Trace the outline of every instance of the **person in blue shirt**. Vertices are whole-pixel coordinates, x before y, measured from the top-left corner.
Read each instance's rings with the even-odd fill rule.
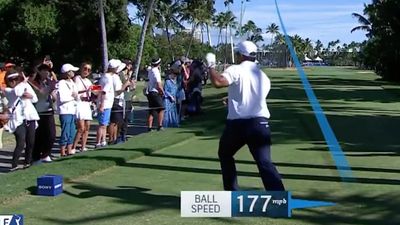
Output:
[[[165,110],[163,123],[163,127],[179,127],[179,118],[177,108],[177,104],[176,104],[179,97],[179,93],[177,81],[177,77],[181,72],[181,67],[180,62],[179,64],[178,61],[173,64],[172,64],[170,69],[170,73],[167,78],[164,85],[164,102]]]

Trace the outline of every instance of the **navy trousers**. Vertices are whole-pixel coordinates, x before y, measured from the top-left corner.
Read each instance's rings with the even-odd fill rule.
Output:
[[[238,184],[234,156],[237,151],[246,144],[247,144],[256,163],[263,183],[266,190],[271,191],[284,191],[284,186],[282,182],[281,177],[271,160],[270,148],[271,144],[270,130],[267,119],[260,117],[261,118],[227,120],[225,129],[220,139],[218,154],[221,166],[223,180],[224,190],[231,191],[235,191],[239,189]]]

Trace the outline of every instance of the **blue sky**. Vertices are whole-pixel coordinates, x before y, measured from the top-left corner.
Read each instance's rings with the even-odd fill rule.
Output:
[[[303,38],[309,38],[314,41],[321,40],[325,45],[330,41],[338,39],[343,43],[349,43],[352,41],[360,42],[366,39],[365,34],[359,30],[350,34],[350,30],[358,24],[356,19],[352,18],[351,13],[355,12],[362,13],[364,7],[364,3],[369,3],[371,0],[283,0],[279,0],[278,2],[285,25],[289,35],[299,34]],[[274,0],[251,0],[245,4],[245,14],[243,18],[243,24],[252,19],[258,27],[262,28],[264,32],[267,26],[272,23],[280,24],[275,9]],[[239,20],[240,14],[241,0],[235,0],[231,9]],[[226,10],[222,0],[216,0],[215,8],[218,12]],[[212,37],[214,44],[217,40],[218,33],[215,29],[212,33]],[[270,36],[265,33],[264,39],[268,44],[270,41]],[[127,11],[131,13],[135,10],[131,8]]]

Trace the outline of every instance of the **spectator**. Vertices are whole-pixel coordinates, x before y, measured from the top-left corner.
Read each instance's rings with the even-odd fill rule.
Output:
[[[165,127],[179,127],[179,121],[176,102],[177,102],[178,94],[177,77],[181,72],[181,65],[179,61],[178,61],[171,65],[170,72],[165,82],[164,89],[164,94],[165,92],[164,99],[165,112],[164,116],[163,125]]]
[[[54,73],[53,68],[53,61],[52,63],[50,55],[46,55],[44,59],[43,60],[42,64],[46,65],[50,68],[49,79],[54,82],[58,81],[57,80],[57,75]]]
[[[113,74],[112,79],[114,94],[114,98],[113,105],[111,111],[110,123],[109,128],[109,143],[112,144],[116,144],[117,142],[118,128],[122,126],[124,119],[124,111],[125,107],[124,92],[126,88],[130,85],[130,81],[128,79],[123,85],[120,76],[117,74],[120,72],[126,67],[126,64],[121,62],[120,60],[117,60],[119,64],[116,73]]]
[[[4,90],[6,87],[5,76],[6,72],[4,66],[5,64],[4,63],[0,63],[0,90]]]
[[[0,93],[0,149],[4,148],[3,147],[2,138],[3,132],[4,128],[3,130],[4,125],[6,125],[8,121],[9,117],[8,109],[7,106],[8,102],[2,91]]]
[[[113,105],[115,93],[114,89],[113,80],[113,75],[117,73],[118,68],[121,64],[121,60],[111,59],[108,64],[108,68],[106,73],[100,78],[99,83],[101,86],[102,90],[98,96],[98,119],[99,125],[97,131],[96,144],[96,148],[102,147],[107,145],[106,139],[107,131],[107,127],[110,123],[111,109]]]
[[[7,72],[15,68],[15,64],[10,62],[6,62],[5,64],[3,63],[1,63],[0,70],[0,89],[3,90],[6,88],[6,81],[5,77]]]
[[[56,138],[56,128],[54,116],[54,102],[57,98],[54,89],[51,84],[50,77],[50,73],[51,69],[47,64],[42,64],[37,67],[37,74],[30,83],[34,90],[38,98],[38,102],[34,105],[39,115],[40,119],[38,122],[38,128],[35,135],[35,143],[39,143],[41,145],[35,144],[32,155],[33,161],[36,164],[42,162],[51,162],[52,160],[50,157],[51,151]]]
[[[152,66],[151,70],[149,70],[148,74],[149,80],[147,88],[148,94],[147,96],[149,105],[148,126],[148,131],[152,131],[153,121],[154,115],[152,115],[157,113],[158,117],[158,131],[162,130],[162,127],[164,115],[164,108],[162,96],[164,96],[164,91],[162,86],[160,70],[161,58],[156,58],[158,59],[153,59],[151,64]]]
[[[11,166],[11,171],[18,169],[18,160],[25,147],[25,155],[24,168],[29,167],[32,160],[32,151],[34,147],[35,135],[35,131],[39,117],[33,104],[38,101],[36,94],[32,88],[25,80],[26,80],[22,72],[17,72],[16,70],[10,69],[6,74],[6,83],[8,88],[5,89],[5,95],[8,101],[8,107],[11,119],[7,122],[7,128],[9,132],[13,133],[15,137],[16,145],[13,155]]]
[[[202,80],[204,75],[203,64],[201,61],[195,60],[191,63],[190,70],[190,77],[189,79],[187,93],[188,91],[188,105],[187,110],[188,114],[192,115],[196,115],[200,113],[201,113],[202,95]]]
[[[127,87],[124,92],[125,105],[124,114],[124,118],[123,123],[120,130],[120,138],[119,138],[122,142],[126,141],[128,129],[128,126],[129,122],[134,122],[132,121],[133,113],[132,111],[133,107],[133,103],[132,103],[136,86],[135,87],[135,82],[133,81],[130,86]],[[133,65],[132,61],[128,60],[125,61],[126,67],[120,74],[120,78],[123,84],[130,80],[135,78],[132,77],[133,73]]]
[[[93,119],[92,117],[91,104],[91,94],[90,87],[92,86],[92,82],[88,78],[92,71],[92,65],[89,63],[82,63],[80,70],[80,75],[75,76],[74,80],[78,91],[77,112],[76,116],[78,129],[75,138],[74,142],[73,149],[77,149],[79,141],[81,141],[81,149],[80,147],[81,152],[87,151],[86,145],[89,133],[90,128],[90,124]]]
[[[61,79],[58,84],[58,93],[57,97],[58,101],[58,108],[61,127],[60,146],[60,153],[62,157],[75,154],[75,151],[72,149],[76,131],[75,117],[77,110],[78,91],[76,86],[73,80],[72,80],[75,74],[73,73],[80,69],[70,64],[64,64],[61,69]]]

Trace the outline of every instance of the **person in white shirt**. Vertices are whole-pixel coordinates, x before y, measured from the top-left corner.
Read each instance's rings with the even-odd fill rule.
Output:
[[[148,94],[147,95],[149,107],[148,124],[148,131],[152,131],[153,121],[153,114],[157,113],[158,117],[158,130],[162,130],[162,127],[164,115],[164,109],[165,111],[163,100],[164,92],[162,83],[161,78],[160,69],[161,59],[159,58],[157,59],[153,59],[151,64],[152,68],[148,72],[148,76],[149,80],[148,84],[147,89]]]
[[[4,148],[3,147],[2,138],[4,127],[3,129],[4,125],[8,122],[9,117],[8,108],[7,109],[8,102],[2,91],[0,93],[0,149]]]
[[[280,175],[271,160],[271,154],[270,149],[271,143],[270,130],[268,122],[270,115],[266,102],[267,96],[270,90],[270,81],[266,74],[258,68],[255,62],[257,50],[257,46],[252,41],[243,41],[237,45],[237,58],[241,64],[230,66],[220,74],[215,70],[216,58],[214,54],[208,53],[206,57],[212,83],[216,88],[228,87],[228,114],[225,129],[220,139],[218,154],[221,166],[224,189],[234,191],[239,190],[234,156],[237,151],[247,144],[254,159],[258,167],[265,189],[271,191],[283,191],[284,187]]]
[[[64,64],[61,69],[61,79],[58,83],[57,94],[57,99],[59,116],[61,127],[61,134],[59,143],[60,147],[60,153],[62,157],[67,155],[71,155],[75,154],[73,147],[72,149],[76,131],[75,119],[77,110],[78,90],[72,78],[74,77],[74,73],[80,69],[70,64]]]
[[[91,74],[92,68],[92,64],[84,62],[86,63],[82,63],[80,70],[80,75],[76,75],[74,79],[78,91],[77,112],[76,114],[77,124],[78,127],[74,142],[73,149],[77,148],[79,141],[81,141],[81,152],[87,151],[86,145],[89,133],[90,128],[90,124],[93,119],[92,117],[91,102],[91,94],[90,87],[92,86],[92,82],[87,78]]]
[[[124,92],[127,87],[131,85],[131,84],[130,80],[125,81],[124,85],[119,75],[119,74],[126,66],[126,64],[120,61],[120,65],[117,70],[113,75],[113,79],[114,99],[112,109],[111,108],[110,124],[108,128],[109,136],[109,144],[117,144],[117,140],[118,132],[119,128],[123,125],[124,119],[125,109],[125,105]]]
[[[112,59],[108,61],[108,67],[106,73],[102,75],[99,82],[102,88],[101,92],[98,96],[98,119],[99,125],[97,131],[96,143],[97,141],[96,148],[102,147],[107,145],[106,137],[107,135],[107,127],[110,123],[111,111],[114,101],[115,94],[114,83],[114,74],[116,74],[118,69],[121,65],[122,62],[120,60]]]
[[[32,155],[33,164],[38,164],[42,162],[51,162],[52,160],[50,156],[54,143],[56,139],[56,127],[54,115],[55,107],[55,102],[57,98],[54,90],[56,85],[51,80],[51,69],[47,64],[42,64],[36,67],[37,72],[32,71],[29,82],[36,94],[38,98],[38,102],[35,103],[35,107],[39,115],[40,119],[38,122],[38,127],[36,131],[35,138],[35,143],[41,143],[39,144],[35,144]]]
[[[10,70],[6,75],[6,81],[7,87],[4,92],[8,102],[7,108],[9,109],[10,118],[6,126],[6,128],[9,132],[14,134],[16,142],[16,146],[13,154],[11,171],[18,169],[18,160],[25,147],[25,158],[24,167],[29,167],[32,160],[32,153],[35,143],[35,131],[37,127],[37,121],[39,120],[39,116],[33,104],[37,102],[38,99],[34,91],[27,81],[22,72],[18,72],[14,70]]]

